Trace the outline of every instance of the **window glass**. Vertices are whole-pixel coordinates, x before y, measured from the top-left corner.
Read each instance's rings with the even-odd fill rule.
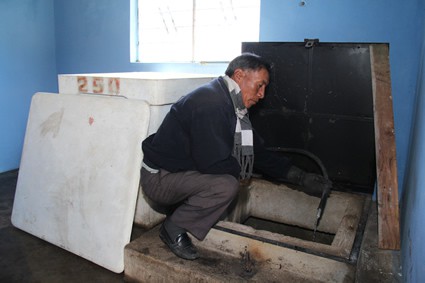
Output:
[[[221,62],[230,60],[241,52],[241,42],[258,41],[259,33],[260,0],[154,0],[138,0],[138,46],[139,62],[190,62],[217,61]]]

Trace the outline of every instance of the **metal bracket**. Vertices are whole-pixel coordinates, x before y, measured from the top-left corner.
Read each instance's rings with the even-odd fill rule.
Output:
[[[304,39],[305,44],[305,48],[310,48],[317,45],[319,43],[319,39]]]

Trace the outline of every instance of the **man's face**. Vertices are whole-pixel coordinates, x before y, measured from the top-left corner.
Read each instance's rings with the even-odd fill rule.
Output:
[[[264,98],[266,86],[268,85],[269,81],[269,72],[263,68],[258,70],[248,70],[236,69],[232,77],[240,87],[242,95],[242,99],[244,104],[246,108],[249,108],[257,103],[259,100]]]

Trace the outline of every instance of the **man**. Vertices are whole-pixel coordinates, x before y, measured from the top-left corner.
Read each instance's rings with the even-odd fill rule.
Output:
[[[248,109],[264,97],[266,87],[269,83],[270,65],[259,56],[249,53],[244,53],[230,62],[224,76],[217,78],[186,95],[173,105],[156,133],[148,137],[142,144],[144,156],[141,172],[141,182],[144,194],[152,202],[158,205],[172,208],[160,229],[160,237],[176,255],[182,258],[192,260],[199,257],[198,251],[186,233],[188,232],[198,239],[203,240],[212,226],[219,220],[238,193],[240,181],[249,180],[254,168],[272,177],[283,179],[306,188],[309,192],[319,194],[325,189],[330,188],[330,183],[321,176],[304,172],[291,164],[289,160],[275,155],[264,148],[260,139],[253,130],[248,115]]]

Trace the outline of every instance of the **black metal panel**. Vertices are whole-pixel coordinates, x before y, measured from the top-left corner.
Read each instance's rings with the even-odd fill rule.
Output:
[[[368,45],[352,44],[320,44],[308,50],[313,53],[312,72],[312,86],[308,103],[308,111],[314,113],[322,113],[340,115],[344,115],[354,117],[366,117],[373,118],[373,100],[371,84],[370,55]]]
[[[357,186],[359,190],[364,191],[373,190],[375,179],[375,165],[374,142],[369,138],[374,136],[374,128],[373,121],[366,121],[352,120],[344,118],[330,119],[325,116],[321,116],[312,118],[310,130],[310,135],[313,137],[308,147],[309,151],[316,153],[326,167],[330,177],[334,182],[342,184],[351,188]]]
[[[273,72],[270,79],[271,83],[268,88],[267,93],[267,98],[259,103],[267,109],[275,109],[283,112],[287,111],[292,112],[302,112],[305,106],[305,100],[308,90],[307,86],[309,78],[308,75],[309,60],[308,55],[303,48],[304,44],[296,43],[292,44],[278,43],[265,43],[267,51],[261,55],[273,64]],[[244,48],[248,48],[248,45],[251,45],[252,50],[255,54],[258,48],[263,48],[255,44],[247,44],[243,43]],[[287,95],[289,94],[298,94],[296,95]]]
[[[263,43],[243,43],[241,51],[257,53],[274,64],[270,85],[266,91],[266,97],[249,111],[252,124],[264,139],[267,147],[297,148],[304,149],[318,156],[326,167],[330,178],[339,187],[369,192],[373,191],[376,177],[374,144],[373,101],[371,79],[369,45],[352,43],[317,43],[307,49],[304,42],[296,43],[281,43],[265,42]],[[308,164],[297,164],[302,167],[308,167]]]

